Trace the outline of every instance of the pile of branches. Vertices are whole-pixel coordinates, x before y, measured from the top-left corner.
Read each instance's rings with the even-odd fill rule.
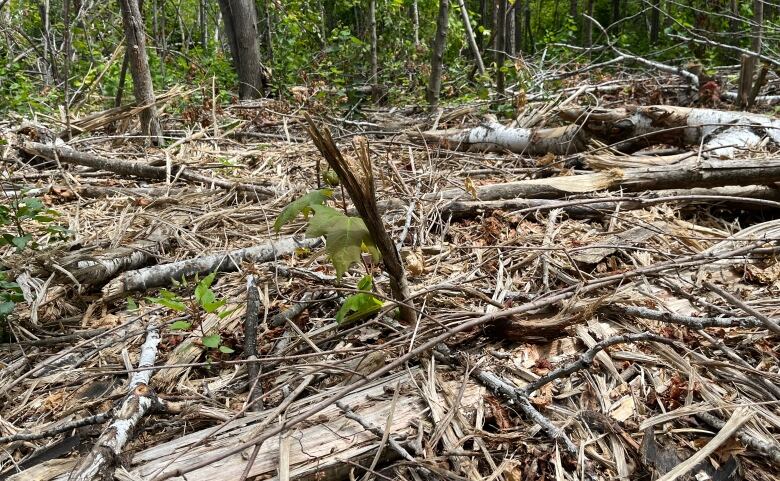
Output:
[[[65,144],[43,125],[10,126],[4,130],[7,196],[38,196],[58,214],[71,236],[38,251],[6,249],[3,261],[24,295],[9,319],[8,342],[0,347],[0,468],[7,479],[278,479],[367,477],[399,479],[640,479],[646,475],[664,479],[772,479],[780,463],[777,293],[780,286],[776,121],[763,116],[656,106],[622,110],[558,109],[508,127],[491,122],[475,126],[468,108],[404,122],[417,127],[393,130],[378,119],[362,124],[304,119],[264,102],[227,111],[208,129],[178,131],[178,139],[162,149],[145,148],[140,140],[93,137]],[[321,238],[302,236],[306,220],[300,217],[275,232],[273,224],[284,207],[319,185],[323,158],[370,169],[334,189],[329,205],[363,217],[386,264],[366,258],[338,278]],[[382,307],[346,322],[335,322],[346,297],[367,289],[358,281],[368,273],[373,279],[372,294]],[[350,143],[360,127],[382,133]],[[36,242],[43,247],[51,234],[36,232]]]

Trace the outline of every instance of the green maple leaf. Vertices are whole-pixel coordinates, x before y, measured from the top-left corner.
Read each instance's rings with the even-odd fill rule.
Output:
[[[302,212],[305,218],[310,214],[313,206],[323,205],[327,199],[331,198],[333,194],[333,189],[320,189],[311,191],[287,205],[279,215],[274,224],[274,230],[278,233],[282,226],[296,218]]]
[[[361,218],[348,216],[330,207],[325,206],[313,205],[312,209],[315,213],[306,232],[306,237],[313,237],[326,236],[326,250],[336,270],[337,277],[340,278],[352,264],[361,262],[361,252],[368,252],[375,261],[379,261],[381,256],[373,241],[365,224]]]
[[[380,310],[384,303],[374,295],[368,292],[361,292],[347,297],[336,315],[335,319],[338,324],[348,323],[377,312]],[[373,284],[373,280],[370,275],[366,275],[359,281],[357,286],[360,291],[371,291]]]

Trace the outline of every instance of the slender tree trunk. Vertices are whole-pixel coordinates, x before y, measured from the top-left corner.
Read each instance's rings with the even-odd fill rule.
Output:
[[[743,55],[741,61],[741,68],[738,93],[738,101],[740,108],[745,109],[749,108],[751,92],[753,89],[753,78],[757,65],[762,46],[764,11],[764,0],[753,0],[753,7],[754,13],[753,20],[753,24],[751,28],[751,50],[756,54],[752,55]]]
[[[321,43],[323,47],[327,46],[328,40],[327,18],[327,14],[322,0],[317,0],[317,5],[319,16],[320,21],[318,26],[320,31]]]
[[[660,0],[652,0],[652,6],[650,14],[650,21],[649,36],[651,44],[655,45],[658,43],[660,31]]]
[[[43,28],[43,54],[40,60],[41,64],[41,71],[45,85],[50,85],[54,83],[53,72],[53,50],[51,42],[50,4],[50,0],[45,0],[41,3],[39,3],[39,11]]]
[[[264,18],[266,25],[266,50],[267,58],[268,62],[273,62],[274,54],[273,42],[272,13],[267,1],[265,4],[265,18]]]
[[[413,29],[414,39],[414,43],[415,47],[418,47],[420,43],[419,36],[419,13],[418,4],[417,0],[413,0],[412,5]]]
[[[576,20],[577,19],[578,11],[578,0],[570,0],[569,5],[569,14],[572,18]]]
[[[122,101],[128,68],[129,68],[129,49],[126,49],[124,53],[122,65],[120,70],[120,74],[115,99],[115,107],[119,107]],[[153,4],[153,26],[155,37],[155,41],[157,42],[156,32],[157,24],[156,0]],[[143,12],[144,0],[138,0],[138,4],[139,12]]]
[[[756,53],[756,60],[760,54],[762,46],[763,34],[764,12],[764,0],[754,0],[754,13],[753,24],[751,30],[752,33],[751,46],[752,51]]]
[[[238,75],[239,81],[239,98],[243,100],[258,98],[264,93],[265,82],[258,41],[257,22],[257,14],[255,5],[253,0],[218,0],[223,16],[225,31],[233,61],[233,65]]]
[[[494,0],[480,0],[480,18],[481,24],[486,30],[492,31],[493,25],[493,13],[494,11],[493,6]],[[488,47],[485,45],[487,37],[480,31],[477,40],[481,50]]]
[[[611,23],[614,24],[621,19],[621,4],[620,0],[612,0]],[[615,26],[616,31],[620,30],[618,26]]]
[[[65,58],[63,68],[63,100],[66,125],[66,137],[70,138],[71,134],[70,111],[69,77],[71,54],[71,39],[70,16],[70,0],[64,0],[63,8],[64,22],[64,31],[63,48]]]
[[[505,77],[503,69],[503,65],[505,60],[505,31],[506,9],[507,0],[497,0],[497,7],[495,44],[496,82],[496,89],[499,96],[503,96],[505,92]]]
[[[593,22],[585,17],[583,20],[584,25],[583,32],[583,45],[586,49],[592,47],[592,42]],[[594,0],[587,0],[586,8],[588,14],[592,19],[594,7]]]
[[[509,10],[506,12],[505,19],[505,43],[506,47],[505,50],[508,55],[514,55],[516,51],[513,32],[514,32],[514,22],[515,18],[513,12],[514,7],[511,5],[508,6]]]
[[[524,29],[526,33],[528,41],[527,50],[529,53],[533,54],[535,50],[535,41],[532,30],[531,25],[531,12],[529,2],[526,2],[524,9]]]
[[[123,21],[129,59],[130,71],[133,79],[134,93],[138,106],[145,106],[140,113],[141,128],[144,135],[149,137],[152,143],[156,145],[162,145],[162,133],[155,106],[155,98],[146,49],[144,28],[142,18],[137,0],[119,0]]]
[[[479,48],[477,44],[471,24],[468,12],[465,4],[465,0],[458,0],[465,31],[466,39],[476,64],[478,70],[480,74],[485,74],[485,69]]]
[[[446,45],[446,41],[448,26],[449,0],[439,0],[439,7],[437,19],[437,28],[433,44],[431,62],[431,72],[430,79],[426,94],[429,105],[433,109],[437,106],[441,87],[441,77],[443,66],[443,57]]]
[[[521,0],[515,0],[514,11],[514,28],[515,50],[515,54],[523,50],[522,41],[523,37],[522,33],[523,33],[522,29],[523,19],[522,15],[523,13],[523,8]]]
[[[206,49],[208,40],[207,4],[207,0],[199,0],[199,25],[200,43],[204,50]]]
[[[370,45],[371,50],[370,55],[371,68],[370,85],[378,85],[378,65],[377,44],[378,40],[377,37],[376,14],[376,0],[369,0],[369,11]]]

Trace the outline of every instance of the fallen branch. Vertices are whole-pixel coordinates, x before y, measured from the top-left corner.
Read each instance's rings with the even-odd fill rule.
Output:
[[[129,394],[125,397],[112,422],[106,427],[89,454],[81,459],[77,466],[69,477],[69,481],[89,481],[112,478],[117,458],[121,454],[125,444],[132,436],[135,427],[143,416],[149,411],[155,409],[163,409],[162,403],[148,384],[154,370],[147,369],[133,373],[129,385]],[[138,367],[143,369],[154,365],[160,338],[159,332],[156,326],[148,328],[146,342],[142,345]]]
[[[278,258],[292,253],[299,248],[312,248],[320,243],[321,239],[307,239],[299,241],[291,237],[252,247],[175,262],[125,272],[108,283],[103,289],[103,293],[106,298],[115,298],[132,292],[170,284],[172,279],[178,280],[198,274],[202,275],[217,271],[222,272],[236,271],[242,262],[251,261],[260,263],[272,261]]]
[[[23,142],[18,148],[29,154],[63,162],[97,169],[106,170],[124,176],[130,176],[148,179],[163,180],[168,179],[169,173],[165,167],[152,166],[146,163],[104,158],[96,155],[77,151],[67,146],[56,147],[51,145],[34,142]],[[233,182],[188,171],[184,166],[173,165],[171,171],[179,178],[227,189],[233,189],[245,192],[250,192],[262,197],[273,197],[277,193],[273,190],[259,185]]]
[[[699,187],[712,187],[750,185],[757,184],[765,185],[780,181],[780,159],[745,160],[692,160],[669,166],[652,166],[644,168],[618,169],[597,173],[526,180],[482,186],[475,189],[477,199],[484,201],[519,198],[554,198],[574,194],[581,194],[606,190],[620,190],[624,192]],[[463,199],[471,196],[463,188],[455,188],[424,196],[425,200],[446,199]]]

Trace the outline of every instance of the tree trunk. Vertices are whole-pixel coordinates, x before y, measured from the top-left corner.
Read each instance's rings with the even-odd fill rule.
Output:
[[[753,23],[751,30],[751,50],[756,54],[751,56],[743,55],[741,61],[741,67],[738,94],[738,101],[740,109],[745,109],[749,108],[751,92],[753,89],[753,78],[758,62],[762,47],[763,25],[764,14],[763,16],[764,0],[754,0],[753,5],[754,12]]]
[[[229,45],[234,68],[238,74],[239,84],[239,98],[243,100],[258,98],[264,93],[265,82],[258,41],[257,22],[257,15],[254,0],[218,0],[222,12],[226,36]]]
[[[515,29],[514,24],[515,24],[514,5],[508,4],[507,8],[505,24],[505,38],[506,52],[508,56],[514,56],[517,48],[515,43],[514,32]]]
[[[378,65],[377,44],[378,40],[377,37],[376,14],[376,0],[369,0],[370,48],[371,50],[370,55],[371,68],[370,85],[378,85]]]
[[[527,1],[524,7],[524,27],[528,41],[527,51],[531,54],[533,54],[535,50],[535,41],[531,27],[531,18],[530,1]]]
[[[592,40],[593,22],[585,17],[583,20],[583,45],[586,49],[592,47]],[[588,14],[592,19],[594,8],[594,0],[587,0],[586,9]]]
[[[144,135],[149,137],[152,143],[156,145],[162,145],[162,132],[157,115],[152,81],[145,44],[145,35],[142,18],[137,0],[119,0],[121,9],[128,52],[129,52],[129,67],[133,79],[134,95],[139,106],[144,106],[140,113],[141,128]]]
[[[208,31],[207,12],[207,0],[199,0],[199,8],[198,12],[199,16],[199,25],[200,43],[204,50],[207,48]]]
[[[439,0],[439,9],[437,19],[437,28],[433,44],[431,60],[431,72],[430,79],[426,94],[427,100],[431,108],[434,109],[438,103],[441,85],[441,77],[443,66],[443,57],[446,45],[446,41],[448,26],[449,0]]]
[[[41,17],[41,21],[43,29],[43,54],[41,60],[41,67],[44,83],[48,86],[53,84],[56,77],[53,51],[50,15],[50,0],[45,0],[39,4],[39,12]]]
[[[480,0],[480,21],[482,26],[487,30],[492,31],[493,25],[493,0]],[[481,49],[486,47],[485,42],[487,37],[480,31],[477,40]]]
[[[621,5],[620,0],[612,0],[611,25],[617,23],[621,18]],[[619,27],[615,26],[615,31],[619,31]]]
[[[496,80],[496,89],[499,97],[503,96],[505,92],[505,77],[503,67],[505,56],[506,41],[505,34],[506,6],[508,0],[497,0],[497,8],[495,46]]]
[[[478,70],[480,74],[485,74],[485,69],[484,65],[471,24],[468,12],[464,0],[459,0],[459,5],[466,35],[466,39],[476,64]]]
[[[650,21],[649,36],[651,44],[655,45],[658,43],[660,30],[660,0],[653,0],[652,4],[652,8],[650,14]]]
[[[515,49],[515,54],[523,50],[522,40],[523,38],[523,33],[522,29],[523,19],[522,15],[523,13],[523,9],[521,0],[515,0],[514,9],[514,27]]]
[[[415,47],[418,47],[420,43],[419,36],[419,13],[418,4],[417,0],[414,0],[412,3],[413,31],[414,35],[414,43]]]

